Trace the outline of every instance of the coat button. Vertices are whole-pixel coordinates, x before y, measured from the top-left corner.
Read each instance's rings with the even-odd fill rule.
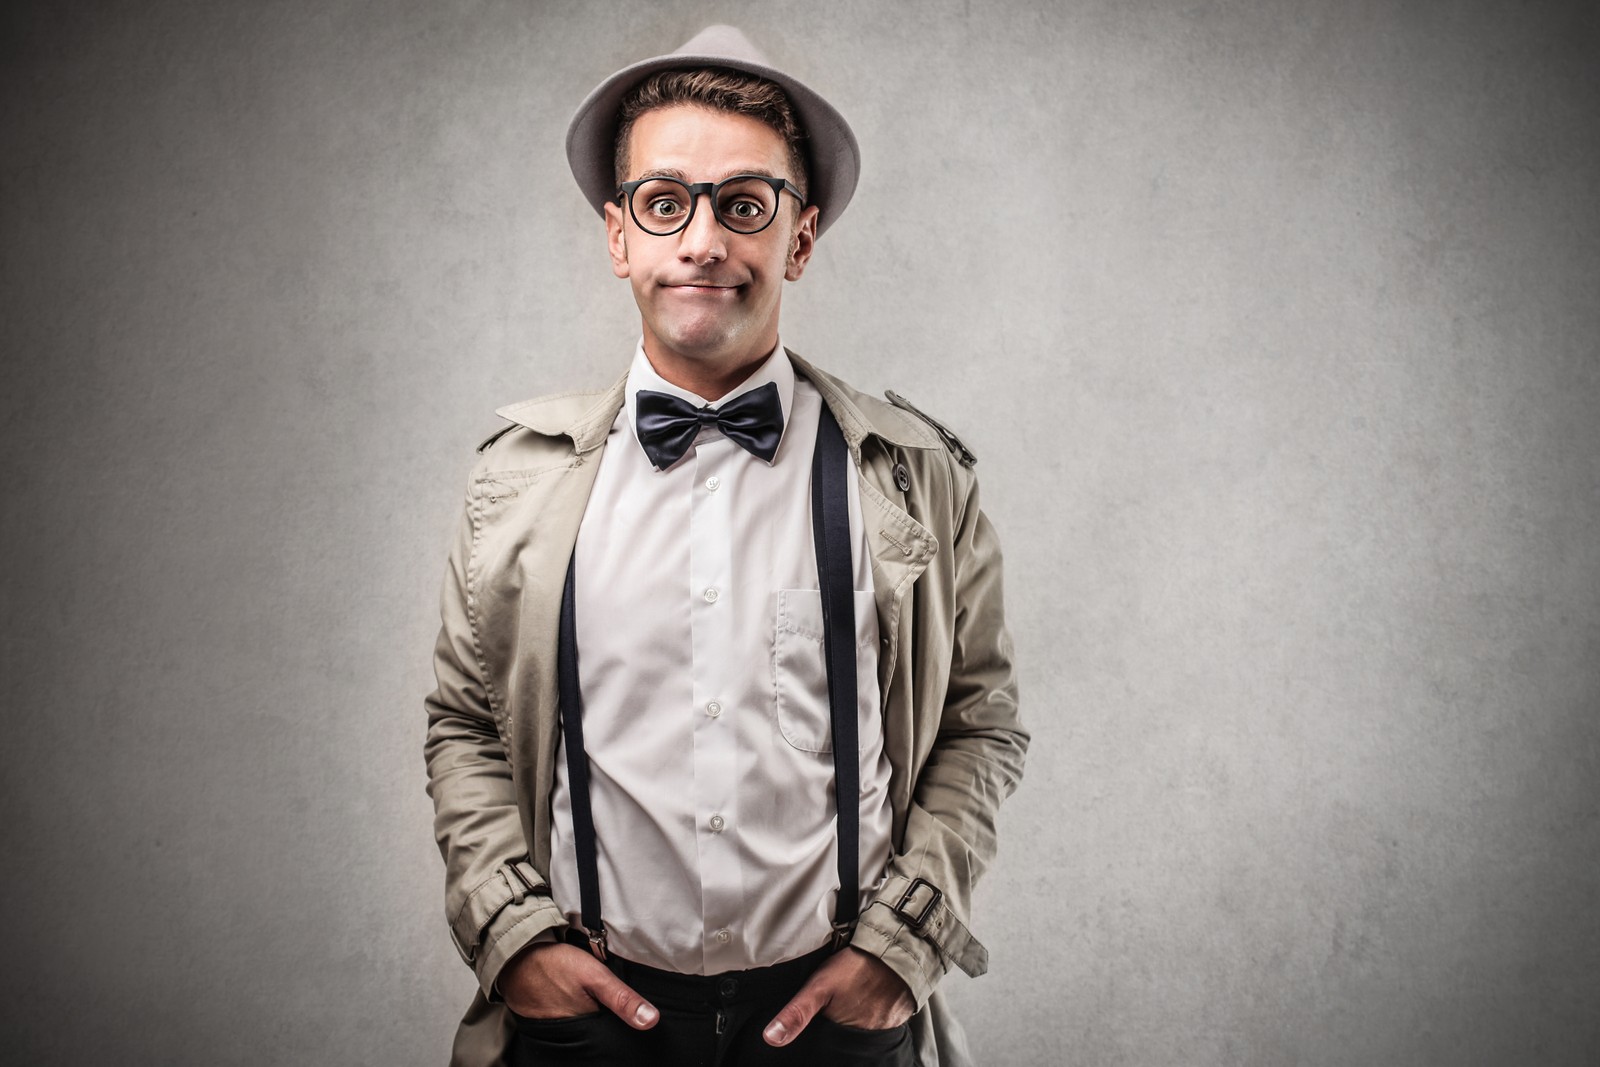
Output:
[[[908,469],[904,463],[896,463],[893,469],[893,475],[895,483],[901,492],[909,492],[911,485],[911,481]]]

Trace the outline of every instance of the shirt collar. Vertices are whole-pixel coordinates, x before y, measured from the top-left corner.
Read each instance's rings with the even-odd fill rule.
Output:
[[[715,409],[741,395],[771,382],[777,385],[784,424],[779,446],[781,452],[783,437],[786,433],[792,412],[796,375],[780,339],[774,348],[746,379],[722,397],[709,401],[691,391],[672,384],[661,377],[650,362],[643,348],[642,339],[638,344],[626,379],[624,413],[637,446],[638,436],[635,422],[637,411],[637,394],[642,388],[674,395],[698,407],[710,406]]]

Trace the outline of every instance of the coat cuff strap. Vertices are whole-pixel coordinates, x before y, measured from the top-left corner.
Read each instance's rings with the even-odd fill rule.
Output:
[[[947,903],[938,887],[924,879],[894,874],[884,881],[871,905],[861,915],[850,945],[883,961],[906,983],[920,1012],[943,976],[953,964],[974,977],[987,971],[987,951],[969,932]]]
[[[988,951],[971,933],[950,905],[941,889],[926,879],[896,874],[886,879],[874,902],[874,909],[886,909],[907,930],[936,947],[940,955],[970,976],[976,977],[986,973],[988,966]],[[881,910],[875,918],[884,917]]]
[[[507,904],[521,904],[528,896],[538,894],[548,895],[548,887],[530,863],[524,860],[505,864],[482,882],[469,894],[450,922],[453,941],[463,960],[470,965],[476,962],[483,931]]]

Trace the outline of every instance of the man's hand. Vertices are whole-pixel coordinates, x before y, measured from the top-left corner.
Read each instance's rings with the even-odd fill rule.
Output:
[[[794,1040],[819,1011],[835,1022],[863,1029],[890,1029],[905,1023],[914,1012],[915,1002],[910,990],[899,976],[880,960],[852,947],[847,947],[825,961],[767,1027],[763,1035],[768,1045],[783,1046]]]
[[[536,944],[514,957],[498,977],[497,986],[507,1006],[518,1015],[530,1018],[561,1018],[591,1013],[602,1007],[610,1010],[630,1026],[643,1031],[653,1027],[659,1019],[658,1011],[590,954],[574,946],[558,942]]]

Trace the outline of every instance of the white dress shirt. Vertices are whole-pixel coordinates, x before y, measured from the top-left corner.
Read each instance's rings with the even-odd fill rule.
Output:
[[[839,885],[831,733],[809,479],[822,397],[797,375],[781,344],[747,380],[712,406],[773,381],[778,388],[786,425],[770,466],[707,425],[685,455],[666,470],[654,470],[635,434],[636,395],[641,388],[676,394],[698,407],[709,402],[660,378],[640,347],[630,368],[624,405],[610,431],[576,543],[576,631],[603,919],[612,951],[626,959],[683,973],[706,974],[771,965],[813,951],[829,938]],[[884,871],[890,848],[889,762],[884,752],[877,671],[878,628],[856,476],[847,479],[854,568],[860,757],[860,883],[863,908]],[[550,881],[554,900],[580,929],[580,902],[564,746],[556,755]]]

